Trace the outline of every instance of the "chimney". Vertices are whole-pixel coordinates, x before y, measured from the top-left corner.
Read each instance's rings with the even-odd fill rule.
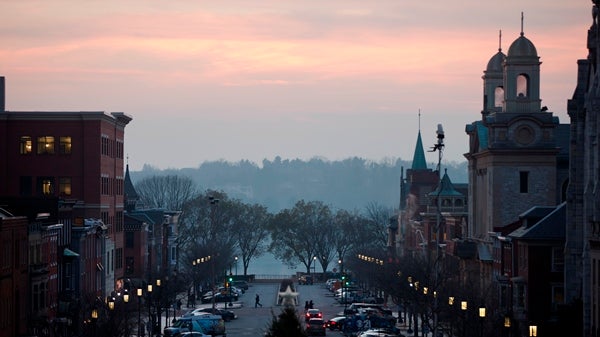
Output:
[[[5,110],[5,78],[2,76],[0,76],[0,112],[4,112]]]

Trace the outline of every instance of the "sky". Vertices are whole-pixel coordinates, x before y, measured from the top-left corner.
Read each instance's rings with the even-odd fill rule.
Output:
[[[260,165],[263,160],[320,158],[335,160],[358,157],[379,162],[394,159],[412,160],[419,128],[426,150],[436,142],[437,124],[442,124],[446,135],[443,162],[463,161],[469,145],[464,126],[480,119],[483,102],[483,70],[500,46],[505,53],[521,31],[521,11],[525,36],[533,42],[541,59],[541,102],[564,123],[570,122],[565,110],[576,86],[577,59],[587,58],[586,39],[592,20],[592,2],[583,0],[515,0],[493,1],[469,0],[426,1],[420,0],[229,0],[209,1],[187,0],[0,0],[0,74],[6,81],[6,111],[91,111],[124,112],[134,118],[126,128],[125,150],[131,170],[140,170],[146,164],[160,169],[197,167],[205,161],[223,160],[233,162],[248,160]],[[426,153],[428,163],[439,160],[436,153]]]

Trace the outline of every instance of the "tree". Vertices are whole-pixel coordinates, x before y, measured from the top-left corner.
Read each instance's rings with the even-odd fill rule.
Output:
[[[185,216],[181,222],[179,236],[185,239],[183,252],[185,260],[190,261],[185,266],[191,269],[195,260],[210,256],[210,264],[202,263],[194,267],[201,269],[206,269],[206,265],[210,265],[210,273],[201,273],[192,271],[189,275],[201,275],[222,276],[226,271],[226,266],[233,264],[235,245],[235,238],[231,235],[235,222],[237,209],[235,201],[230,201],[225,193],[214,191],[207,191],[188,202],[184,207]]]
[[[234,215],[233,223],[234,223],[231,233],[239,250],[243,266],[243,275],[247,275],[247,271],[251,260],[262,255],[266,251],[267,247],[265,242],[269,234],[267,226],[272,216],[264,206],[256,204],[252,205],[245,204],[238,200],[235,206],[239,209]]]
[[[344,263],[345,257],[359,245],[363,237],[361,233],[363,232],[362,225],[368,221],[356,211],[352,213],[346,210],[338,210],[335,215],[332,222],[333,234],[331,245],[336,253],[338,258],[342,260],[341,262]]]
[[[265,333],[265,337],[306,337],[307,335],[298,317],[298,313],[296,311],[293,307],[285,307],[282,311],[277,317],[273,314],[273,317],[269,328]]]
[[[389,220],[393,214],[393,210],[373,202],[367,205],[366,210],[367,215],[366,216],[369,221],[365,223],[364,234],[369,235],[368,239],[363,241],[368,242],[372,245],[378,247],[387,247],[388,233],[387,228],[389,224]]]
[[[269,250],[279,259],[290,266],[294,267],[296,262],[299,262],[305,266],[308,274],[318,250],[324,251],[325,248],[319,246],[325,244],[326,240],[318,240],[319,237],[328,234],[325,230],[331,223],[331,213],[328,206],[319,201],[306,202],[303,200],[299,200],[292,209],[285,209],[275,215],[269,226],[272,240]]]
[[[185,203],[197,196],[198,192],[195,183],[189,177],[174,175],[166,176],[154,176],[142,179],[139,183],[136,184],[135,188],[141,200],[147,207],[154,208],[160,208],[177,211],[182,210]]]

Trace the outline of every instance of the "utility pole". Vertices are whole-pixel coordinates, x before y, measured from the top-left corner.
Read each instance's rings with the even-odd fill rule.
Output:
[[[438,124],[436,133],[437,135],[437,143],[432,148],[431,152],[438,151],[438,163],[437,167],[438,175],[438,190],[436,204],[437,207],[436,212],[436,237],[435,246],[436,256],[434,270],[434,306],[433,311],[434,319],[433,336],[438,336],[438,307],[439,309],[437,291],[439,286],[440,276],[441,236],[441,200],[440,198],[442,190],[441,162],[444,146],[444,139],[445,137],[442,124]]]

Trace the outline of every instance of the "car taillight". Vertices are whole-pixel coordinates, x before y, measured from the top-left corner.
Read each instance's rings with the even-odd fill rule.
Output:
[[[318,313],[317,317],[318,316],[320,319],[322,317],[322,313]]]

